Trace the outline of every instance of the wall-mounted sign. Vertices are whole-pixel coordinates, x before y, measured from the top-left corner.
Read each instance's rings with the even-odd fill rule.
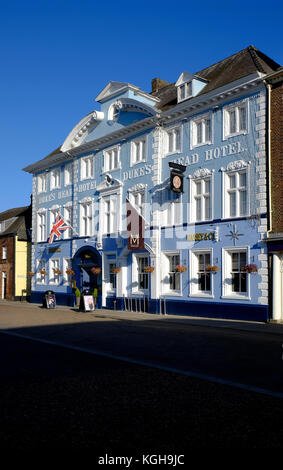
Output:
[[[187,237],[187,241],[194,241],[211,240],[216,240],[216,236],[215,232],[208,232],[210,233],[204,232],[206,233],[200,233],[188,234]]]
[[[170,189],[174,192],[179,193],[183,192],[183,173],[180,172],[175,170],[171,170],[170,177]]]
[[[60,252],[62,251],[60,247],[52,247],[54,248],[49,248],[48,251],[50,253],[55,253]]]

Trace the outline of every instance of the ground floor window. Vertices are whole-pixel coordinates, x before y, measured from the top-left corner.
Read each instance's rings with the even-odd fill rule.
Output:
[[[37,269],[36,278],[37,284],[45,284],[46,280],[46,273],[47,275],[46,268],[46,263],[45,259],[39,259],[37,263]]]
[[[190,259],[190,295],[203,296],[212,295],[212,275],[209,268],[212,263],[212,253],[213,252],[209,251],[196,250],[191,252]]]
[[[117,254],[114,253],[110,254],[105,254],[104,257],[104,287],[107,293],[108,292],[114,292],[116,289],[116,282],[117,284],[116,278],[117,274],[115,272],[116,266],[117,268],[116,259],[116,255]]]
[[[211,292],[211,274],[208,270],[207,272],[207,266],[211,265],[210,257],[210,253],[201,253],[197,255],[198,261],[198,290],[201,292]]]
[[[138,257],[137,262],[138,260],[138,290],[147,290],[148,288],[148,272],[147,274],[144,270],[144,268],[148,266],[148,257]]]
[[[247,297],[249,294],[249,286],[248,277],[247,273],[243,270],[244,266],[248,263],[248,252],[247,248],[233,248],[229,249],[224,249],[223,264],[223,283],[224,295],[229,296],[236,297],[234,296]]]
[[[60,264],[60,260],[58,259],[51,259],[50,262],[50,267],[49,280],[50,284],[59,285],[60,277],[59,270]]]
[[[147,255],[137,254],[132,254],[132,293],[143,293],[148,291],[149,285],[149,276],[145,269],[149,264],[149,259]]]
[[[64,283],[67,284],[70,282],[70,275],[68,275],[68,270],[71,270],[72,266],[72,259],[70,258],[64,258],[63,261],[63,273]]]
[[[162,289],[163,293],[169,293],[167,294],[174,293],[180,293],[181,289],[181,273],[176,270],[176,268],[180,263],[180,255],[177,251],[173,253],[164,253],[162,259],[161,267],[162,277],[162,282],[163,286]]]
[[[109,265],[109,281],[111,290],[116,290],[116,276],[115,272],[112,271],[115,269],[116,269],[116,262],[110,262]]]
[[[246,293],[247,291],[247,273],[243,272],[242,269],[244,265],[245,267],[246,261],[246,252],[233,252],[235,253],[231,253],[231,268],[232,288],[232,292],[241,293]]]

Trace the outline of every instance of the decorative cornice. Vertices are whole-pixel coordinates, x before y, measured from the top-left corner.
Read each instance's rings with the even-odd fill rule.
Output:
[[[242,160],[237,160],[239,161],[234,161],[229,163],[226,168],[222,167],[221,170],[225,172],[226,171],[235,171],[244,169],[248,167],[250,163],[251,162],[249,162]]]
[[[145,190],[147,186],[148,185],[141,183],[139,183],[134,186],[128,189],[128,192],[133,193],[131,192],[136,192]]]
[[[190,178],[194,179],[207,177],[212,175],[213,171],[206,168],[202,168],[197,170],[191,175],[190,174]]]
[[[112,192],[112,191],[117,189],[121,187],[124,184],[119,180],[114,178],[110,175],[108,173],[105,175],[105,179],[96,187],[97,191],[101,193],[104,192],[108,191]]]

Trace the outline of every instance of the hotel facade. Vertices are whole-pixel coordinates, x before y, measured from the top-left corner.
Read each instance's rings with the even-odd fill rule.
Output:
[[[251,46],[195,74],[182,72],[174,84],[153,78],[150,94],[128,83],[110,82],[95,99],[101,107],[82,118],[70,133],[61,147],[39,161],[23,169],[33,175],[32,244],[32,269],[35,274],[32,279],[31,302],[41,302],[45,290],[54,290],[58,304],[73,305],[75,285],[81,292],[87,288],[96,290],[98,307],[165,313],[267,321],[272,318],[273,260],[267,241],[270,230],[269,191],[269,146],[270,106],[267,79],[281,71],[281,66]],[[59,213],[69,227],[50,243],[48,237]],[[280,257],[283,249],[281,244],[275,256]]]

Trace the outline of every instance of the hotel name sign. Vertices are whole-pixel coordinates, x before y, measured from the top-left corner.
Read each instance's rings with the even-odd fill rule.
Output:
[[[204,162],[239,154],[248,150],[241,145],[243,145],[241,141],[237,141],[207,150],[204,153]],[[153,171],[153,165],[147,164],[136,168],[123,171],[122,176],[123,181],[139,178],[141,178],[152,173]],[[70,188],[54,191],[49,194],[39,196],[38,202],[40,204],[53,201],[72,197],[73,187],[71,186]],[[171,161],[185,166],[189,166],[197,164],[200,162],[200,156],[197,152],[186,156],[181,156]],[[79,193],[96,189],[96,181],[91,181],[89,182],[82,182],[76,186],[75,191]]]
[[[242,146],[242,142],[238,141],[234,142],[207,150],[205,150],[204,155],[204,160],[205,162],[238,154],[246,151],[247,149]],[[200,155],[197,153],[193,153],[193,154],[186,156],[179,157],[172,161],[186,166],[190,166],[199,163],[200,159]]]

